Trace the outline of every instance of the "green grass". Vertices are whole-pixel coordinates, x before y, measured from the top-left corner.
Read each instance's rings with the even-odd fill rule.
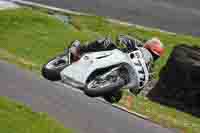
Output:
[[[85,16],[69,15],[71,19],[69,24],[66,25],[52,17],[47,15],[45,12],[34,11],[30,9],[18,9],[14,10],[8,10],[0,11],[0,52],[0,58],[19,64],[24,67],[30,69],[39,71],[39,68],[50,58],[63,51],[64,47],[68,45],[71,40],[78,39],[82,41],[90,41],[96,39],[97,37],[108,36],[112,37],[113,40],[115,40],[117,35],[122,33],[131,35],[143,40],[146,40],[150,38],[155,36],[160,38],[163,43],[165,44],[166,50],[165,56],[158,61],[157,60],[154,70],[158,73],[162,67],[166,62],[174,46],[184,43],[191,45],[195,45],[200,46],[200,38],[190,37],[192,36],[177,35],[173,35],[156,31],[152,31],[146,30],[142,28],[138,28],[133,26],[125,26],[117,24],[110,23],[106,21],[104,17],[90,16]],[[139,96],[140,97],[134,97],[133,110],[139,113],[145,114],[149,116],[152,120],[161,124],[165,126],[183,129],[191,133],[197,133],[200,129],[200,124],[199,126],[200,119],[185,113],[177,111],[174,109],[163,106],[153,102],[143,97]],[[121,101],[120,104],[125,105]]]
[[[58,53],[62,52],[69,42],[77,38],[81,40],[88,40],[91,36],[77,30],[71,25],[66,26],[61,22],[40,12],[35,12],[31,10],[27,9],[18,9],[14,11],[13,10],[1,11],[0,14],[0,47],[7,50],[9,52],[14,54],[18,57],[34,62],[36,64],[41,65],[51,57]]]
[[[38,113],[31,111],[31,109],[22,104],[17,103],[4,97],[0,97],[0,132],[3,133],[71,133],[72,131],[63,127],[61,124],[54,120],[48,117],[49,116],[45,113]]]

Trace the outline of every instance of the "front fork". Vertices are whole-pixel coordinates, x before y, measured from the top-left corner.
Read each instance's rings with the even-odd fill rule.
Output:
[[[67,52],[68,56],[68,63],[71,64],[71,56],[72,58],[71,53],[68,49],[68,54]]]
[[[124,68],[121,64],[120,66],[113,68],[108,72],[101,76],[101,78],[105,79],[109,76],[118,77],[119,76],[124,79],[126,85],[129,81],[128,71],[127,73],[126,69],[127,68]]]

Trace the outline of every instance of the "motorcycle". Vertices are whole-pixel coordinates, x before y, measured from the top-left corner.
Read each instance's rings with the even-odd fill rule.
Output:
[[[149,78],[149,73],[147,69],[144,59],[142,58],[142,54],[140,50],[136,50],[127,52],[123,52],[123,50],[117,49],[112,50],[87,53],[83,54],[79,60],[75,62],[72,61],[71,54],[68,50],[64,53],[52,59],[46,64],[42,67],[42,75],[47,79],[52,81],[56,81],[60,80],[60,81],[73,87],[81,89],[85,94],[91,97],[102,97],[109,102],[114,103],[112,102],[117,102],[121,99],[122,95],[122,88],[131,89],[138,93],[144,86],[148,82]],[[133,76],[138,75],[140,76]]]

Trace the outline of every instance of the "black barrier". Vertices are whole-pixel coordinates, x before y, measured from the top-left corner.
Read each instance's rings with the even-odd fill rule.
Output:
[[[188,46],[189,45],[180,45],[176,47],[175,47],[165,67],[164,66],[160,73],[160,78],[158,82],[154,88],[149,92],[148,97],[152,100],[168,106],[174,107],[179,110],[190,113],[196,116],[200,116],[200,48]]]

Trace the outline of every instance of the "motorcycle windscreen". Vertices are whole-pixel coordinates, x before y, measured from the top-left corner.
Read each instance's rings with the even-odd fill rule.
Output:
[[[80,60],[76,62],[65,68],[61,73],[62,80],[64,78],[62,77],[67,77],[71,79],[80,83],[85,84],[85,80],[87,80],[86,77],[88,76],[86,76],[89,70],[88,70],[91,64],[89,61]]]

